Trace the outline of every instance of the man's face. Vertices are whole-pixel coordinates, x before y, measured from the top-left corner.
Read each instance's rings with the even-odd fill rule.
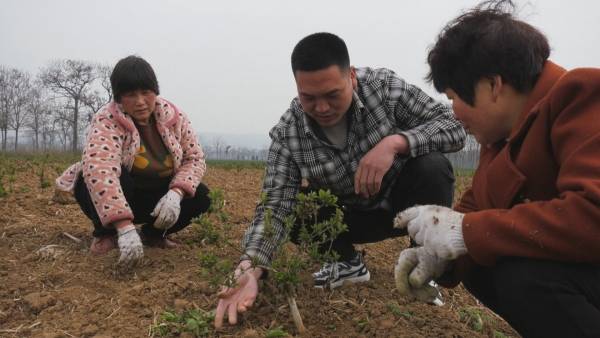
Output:
[[[498,100],[494,98],[492,82],[487,79],[479,81],[475,87],[475,91],[474,102],[472,106],[465,102],[450,88],[445,91],[446,96],[452,101],[452,108],[457,119],[461,122],[468,133],[472,134],[479,143],[483,145],[493,144],[508,137],[512,127],[512,120],[507,112],[502,109],[502,105],[498,104]]]
[[[345,115],[351,105],[353,96],[353,90],[357,85],[355,69],[351,67],[347,70],[342,70],[336,64],[324,69],[315,71],[296,71],[295,78],[297,86],[298,94],[303,110],[321,126],[326,127],[337,124]]]

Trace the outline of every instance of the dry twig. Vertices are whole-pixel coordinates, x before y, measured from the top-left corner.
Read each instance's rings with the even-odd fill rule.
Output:
[[[63,232],[63,235],[67,237],[75,242],[79,244],[82,243],[82,240],[72,235],[67,232]]]

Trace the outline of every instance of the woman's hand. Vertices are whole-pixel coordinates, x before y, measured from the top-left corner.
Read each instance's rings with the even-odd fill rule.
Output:
[[[168,191],[159,201],[153,211],[150,215],[157,218],[154,223],[154,227],[158,229],[167,229],[174,225],[179,217],[180,211],[180,205],[182,198],[182,194],[178,193],[175,188]]]
[[[130,224],[121,227],[117,227],[118,237],[118,243],[120,254],[118,264],[125,267],[130,267],[136,264],[143,258],[143,245],[134,225],[130,223]]]
[[[258,293],[258,281],[262,273],[262,268],[252,268],[250,260],[243,260],[238,266],[235,272],[237,285],[233,288],[225,287],[218,293],[219,301],[216,311],[214,324],[217,329],[222,327],[225,313],[227,313],[229,324],[237,324],[237,314],[244,312],[253,305]]]

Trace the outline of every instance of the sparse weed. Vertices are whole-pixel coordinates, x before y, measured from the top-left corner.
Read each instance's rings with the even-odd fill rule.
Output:
[[[179,335],[185,332],[189,333],[196,337],[207,337],[211,333],[214,314],[210,312],[199,309],[193,309],[179,313],[172,311],[166,311],[161,315],[160,322],[151,328],[151,334],[153,335],[164,336]]]
[[[496,322],[494,318],[485,312],[483,308],[474,306],[468,306],[460,309],[458,313],[460,321],[464,323],[469,327],[475,331],[480,332],[484,332],[493,333],[492,327],[495,326]],[[501,335],[503,333],[497,332]]]
[[[369,319],[368,318],[365,318],[358,320],[356,323],[357,328],[359,332],[362,332],[368,328],[369,323]]]
[[[8,193],[4,187],[3,182],[4,172],[1,168],[0,170],[0,198],[8,195]]]
[[[222,259],[211,253],[202,253],[199,255],[200,265],[200,272],[201,276],[207,279],[211,287],[216,288],[221,285],[233,286],[233,279],[231,275],[234,265],[232,261],[226,259]]]
[[[208,195],[211,202],[210,206],[207,212],[192,220],[193,224],[193,228],[197,234],[197,240],[204,245],[213,245],[230,244],[226,237],[222,234],[230,230],[231,226],[227,224],[229,217],[224,208],[226,202],[222,190],[215,189],[210,191]]]
[[[275,328],[270,330],[266,332],[265,337],[268,338],[274,338],[287,337],[290,335],[281,327],[277,327]]]
[[[399,318],[402,317],[408,319],[410,319],[413,315],[411,311],[407,310],[403,310],[398,303],[394,301],[395,302],[389,302],[385,305],[391,313],[395,316]]]

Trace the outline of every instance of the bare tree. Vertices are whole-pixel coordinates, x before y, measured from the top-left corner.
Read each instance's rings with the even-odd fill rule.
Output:
[[[111,66],[99,64],[94,66],[97,81],[95,83],[97,88],[90,92],[83,98],[82,103],[89,109],[87,119],[88,124],[91,120],[93,115],[97,113],[101,108],[112,100],[112,90],[110,82],[110,77],[112,70]]]
[[[52,116],[49,103],[44,96],[44,94],[41,81],[37,81],[32,89],[28,105],[28,109],[30,116],[27,126],[31,129],[32,133],[34,149],[36,151],[40,149],[40,135],[42,138],[42,148],[47,150],[48,144],[48,132],[51,128],[52,122]]]
[[[71,121],[71,112],[69,107],[56,106],[55,117],[53,123],[53,127],[59,140],[61,143],[63,150],[67,150],[69,142],[70,140],[72,143],[71,137],[75,134],[71,133],[73,125]]]
[[[6,151],[7,143],[8,124],[9,99],[9,95],[8,90],[9,88],[8,83],[9,71],[7,67],[0,66],[0,125],[1,143],[1,147],[2,151]]]
[[[211,149],[214,153],[215,159],[222,159],[220,154],[224,151],[227,146],[225,141],[224,140],[221,136],[215,136],[212,141],[212,145]]]
[[[78,147],[80,120],[80,109],[86,97],[90,96],[92,85],[97,76],[93,64],[84,61],[74,60],[63,60],[50,63],[49,66],[42,70],[40,77],[47,88],[58,96],[66,99],[68,110],[62,112],[60,119],[69,123],[71,131],[71,151],[76,152]],[[61,121],[61,130],[65,130],[64,126]],[[62,139],[66,140],[66,137]]]
[[[19,131],[27,121],[28,117],[28,113],[26,107],[30,98],[32,89],[30,75],[27,73],[14,68],[8,69],[2,69],[2,106],[3,116],[2,120],[3,138],[3,150],[6,150],[6,139],[7,131],[10,127],[15,133],[15,137],[14,150],[16,151],[18,147]]]

